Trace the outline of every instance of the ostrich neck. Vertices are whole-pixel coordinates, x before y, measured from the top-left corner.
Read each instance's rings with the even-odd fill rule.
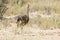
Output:
[[[27,15],[29,18],[29,5],[28,3],[27,11]]]

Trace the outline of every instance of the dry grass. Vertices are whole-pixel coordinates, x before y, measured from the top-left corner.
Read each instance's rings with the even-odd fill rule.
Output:
[[[16,2],[17,0],[14,1],[14,0],[12,1],[13,5],[12,4],[8,4],[6,5],[8,7],[8,10],[5,12],[4,16],[11,16],[12,15],[13,16],[13,15],[20,15],[20,14],[25,14],[26,13],[26,9],[27,9],[27,3],[30,2],[30,8],[33,11],[30,13],[30,17],[32,17],[32,18],[30,18],[30,22],[27,24],[30,25],[30,26],[34,24],[39,26],[38,26],[40,29],[51,29],[51,28],[60,28],[60,19],[59,18],[60,17],[60,14],[59,13],[60,13],[59,9],[60,10],[59,6],[60,7],[60,1],[57,0],[57,1],[56,0],[55,1],[54,0],[52,1],[52,0],[46,0],[45,2],[44,0],[32,0],[31,2],[30,0],[24,0],[26,3],[22,7],[19,4],[16,4]],[[50,10],[51,11],[51,14],[53,17],[50,18],[42,18],[40,14],[46,14],[47,12],[45,12],[44,7],[50,7],[52,9]],[[9,22],[7,24],[9,24],[13,20],[11,19],[11,21],[8,20]],[[37,13],[35,14],[35,11],[37,11]],[[58,14],[57,16],[55,14]],[[21,1],[19,1],[20,3]],[[14,2],[15,2],[15,5]],[[31,16],[31,15],[33,15]],[[45,16],[44,16],[45,17]],[[15,22],[15,21],[14,21]]]
[[[16,26],[16,20],[15,19],[5,19],[3,20],[2,21],[0,20],[0,40],[59,40],[60,39],[60,31],[56,31],[54,30],[55,28],[56,30],[60,29],[60,1],[59,0],[46,0],[44,1],[44,0],[24,0],[26,2],[21,6],[21,3],[20,2],[21,2],[21,0],[19,2],[18,4],[16,3],[17,0],[14,0],[11,2],[11,0],[10,1],[9,4],[5,4],[8,9],[5,13],[4,16],[13,16],[13,15],[20,15],[20,14],[25,14],[26,13],[27,5],[28,3],[30,3],[30,8],[31,10],[30,10],[29,17],[30,17],[30,19],[28,24],[24,26],[24,28],[23,28],[23,33],[21,34],[21,29],[19,28],[17,29],[17,26]],[[47,15],[47,12],[45,12],[44,7],[50,7],[51,9],[50,11],[51,11],[51,15]],[[46,33],[46,31],[45,30],[47,30],[47,31],[49,30],[49,32]],[[50,32],[50,30],[53,31],[54,30],[54,32]],[[40,30],[44,30],[44,32]],[[52,28],[53,30],[51,30]]]

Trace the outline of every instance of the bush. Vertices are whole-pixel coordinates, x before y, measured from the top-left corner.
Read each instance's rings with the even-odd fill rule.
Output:
[[[3,17],[4,12],[5,13],[7,9],[5,5],[4,4],[0,4],[0,19],[4,18]]]

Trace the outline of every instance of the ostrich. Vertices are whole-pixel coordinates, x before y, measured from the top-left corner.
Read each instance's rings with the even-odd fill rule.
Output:
[[[21,15],[17,17],[17,21],[16,24],[17,22],[17,27],[21,27],[21,32],[23,28],[23,26],[27,24],[29,20],[29,5],[28,3],[27,9],[27,13],[25,15]]]
[[[4,19],[16,19],[17,28],[21,27],[19,28],[21,28],[21,33],[23,29],[23,26],[27,24],[29,21],[29,14],[30,8],[29,10],[29,5],[28,3],[27,9],[27,13],[24,15],[18,15],[14,16],[10,17],[12,16],[9,17],[3,16]]]

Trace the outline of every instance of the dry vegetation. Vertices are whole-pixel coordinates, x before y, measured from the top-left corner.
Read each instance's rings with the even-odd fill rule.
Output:
[[[5,5],[7,9],[8,8],[5,12],[3,12],[3,15],[5,18],[6,16],[9,17],[10,16],[20,15],[20,14],[22,15],[26,13],[27,10],[26,10],[27,9],[27,5],[29,3],[30,4],[30,13],[29,13],[29,17],[30,17],[29,23],[27,25],[24,26],[24,28],[23,28],[23,33],[22,34],[20,34],[20,28],[19,28],[18,29],[16,28],[17,26],[16,26],[16,20],[15,19],[2,19],[2,20],[0,20],[0,40],[59,40],[60,38],[59,36],[60,36],[60,31],[59,30],[60,30],[60,0],[6,0],[6,2],[5,1],[2,4],[0,0],[0,5]],[[45,8],[50,8],[49,12],[46,11]],[[0,10],[2,10],[0,6]],[[49,15],[48,13],[50,13]],[[55,30],[54,32],[53,30]],[[43,30],[41,31],[41,30]],[[1,12],[1,11],[0,12]],[[1,14],[1,13],[0,13]],[[46,30],[47,30],[47,31]],[[52,31],[52,32],[51,31]],[[48,37],[47,37],[48,36]]]

